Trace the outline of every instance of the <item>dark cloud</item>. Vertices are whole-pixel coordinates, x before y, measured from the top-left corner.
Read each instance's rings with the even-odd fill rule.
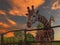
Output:
[[[11,9],[12,9],[12,7],[8,0],[0,0],[0,10],[4,10],[7,11]]]
[[[26,23],[27,19],[26,21],[27,18],[24,16],[19,16],[15,15],[14,17],[14,15],[10,16],[12,15],[7,15],[10,19],[15,21],[15,22],[19,24],[21,23],[23,23],[21,24]]]
[[[48,13],[53,12],[51,9],[51,7],[53,3],[55,0],[45,0],[45,3],[42,5],[38,7],[38,11],[39,10],[41,15],[45,16],[47,19],[52,15],[54,15],[52,13],[50,14]]]

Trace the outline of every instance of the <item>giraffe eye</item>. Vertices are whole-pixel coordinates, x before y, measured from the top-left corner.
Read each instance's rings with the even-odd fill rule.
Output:
[[[32,16],[35,17],[35,16],[36,15]]]

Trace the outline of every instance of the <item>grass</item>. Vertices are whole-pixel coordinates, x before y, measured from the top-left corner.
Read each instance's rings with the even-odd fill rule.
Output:
[[[54,42],[53,45],[60,45],[60,42]]]

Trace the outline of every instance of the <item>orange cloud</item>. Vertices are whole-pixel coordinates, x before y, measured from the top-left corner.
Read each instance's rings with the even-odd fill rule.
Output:
[[[10,30],[7,30],[11,27],[9,25],[2,22],[0,22],[0,34],[2,34],[8,32]],[[10,32],[4,35],[6,37],[13,37],[14,36],[14,32]]]
[[[14,37],[14,32],[10,32],[4,35],[6,38],[10,37]]]
[[[7,33],[5,32],[8,32],[8,30],[2,29],[1,31],[0,29],[0,34],[4,33],[6,33],[4,36],[4,37],[8,37],[6,38],[10,37],[14,37],[14,32],[11,32]]]
[[[0,9],[0,14],[6,15],[4,14],[6,14],[5,11],[1,10]]]
[[[0,29],[0,34],[7,32],[9,30]]]
[[[7,28],[11,27],[9,25],[2,22],[0,22],[0,27]]]
[[[51,9],[54,10],[60,9],[60,5],[58,0],[56,1],[52,4],[52,5]]]
[[[7,19],[8,21],[12,26],[16,26],[16,22],[12,21],[14,20]]]
[[[27,9],[26,11],[27,6],[31,7],[33,4],[35,7],[35,9],[39,6],[43,4],[45,1],[46,0],[18,0],[20,1],[15,0],[11,0],[9,1],[13,7],[13,9],[8,12],[13,15],[23,16],[27,16],[25,14],[27,13]]]

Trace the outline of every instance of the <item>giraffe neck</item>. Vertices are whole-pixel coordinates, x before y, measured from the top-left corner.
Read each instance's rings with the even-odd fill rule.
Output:
[[[51,27],[49,22],[48,21],[44,16],[40,15],[38,15],[38,21],[42,23],[43,23],[44,27],[44,28],[48,28]]]

